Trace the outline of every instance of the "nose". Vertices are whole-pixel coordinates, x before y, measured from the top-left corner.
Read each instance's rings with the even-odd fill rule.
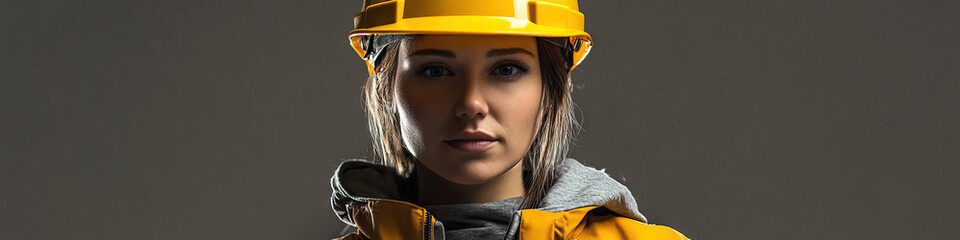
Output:
[[[489,107],[477,81],[465,81],[464,84],[462,97],[456,105],[454,112],[457,117],[467,119],[483,119],[488,113]]]

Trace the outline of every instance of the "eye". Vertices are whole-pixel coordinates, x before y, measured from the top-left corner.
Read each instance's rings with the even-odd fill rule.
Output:
[[[512,76],[517,76],[521,75],[525,73],[529,70],[529,66],[522,62],[516,61],[510,61],[500,64],[493,68],[490,73],[491,75]]]
[[[437,65],[433,65],[429,66],[419,67],[417,71],[420,75],[430,78],[438,78],[444,76],[453,76],[453,73],[445,67]]]
[[[497,74],[502,75],[511,75],[515,74],[518,70],[518,68],[512,65],[504,65],[497,67],[496,72]]]

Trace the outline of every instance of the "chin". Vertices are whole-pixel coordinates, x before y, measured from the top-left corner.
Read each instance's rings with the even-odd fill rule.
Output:
[[[435,172],[440,176],[449,181],[454,183],[466,185],[473,185],[486,183],[503,174],[509,170],[516,164],[504,164],[493,161],[468,161],[452,166],[443,166]]]

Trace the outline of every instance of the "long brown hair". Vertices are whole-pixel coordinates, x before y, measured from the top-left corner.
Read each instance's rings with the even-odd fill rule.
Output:
[[[561,49],[557,45],[537,37],[537,47],[541,71],[542,95],[539,116],[535,135],[530,147],[523,160],[523,167],[530,170],[529,178],[524,178],[526,190],[521,208],[536,208],[548,190],[556,180],[560,166],[568,154],[577,131],[580,127],[575,118],[573,110],[575,106],[571,98],[572,85],[569,77],[570,65],[565,59]],[[415,165],[415,157],[403,147],[400,131],[399,117],[392,94],[396,84],[396,80],[399,40],[386,46],[375,72],[367,80],[363,89],[364,102],[373,148],[375,162],[384,165],[392,167],[402,176],[409,176]]]

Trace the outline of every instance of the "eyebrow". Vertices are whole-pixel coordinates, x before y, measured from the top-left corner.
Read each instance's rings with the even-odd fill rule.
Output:
[[[503,49],[494,49],[489,51],[486,55],[488,57],[492,57],[508,55],[513,54],[522,53],[527,54],[533,57],[535,57],[533,53],[525,49],[521,48],[505,48]]]
[[[411,56],[418,55],[431,55],[445,57],[452,58],[456,58],[456,56],[452,51],[436,49],[420,49],[410,54]]]
[[[507,55],[520,53],[527,54],[531,56],[535,55],[531,52],[522,48],[505,48],[501,49],[494,49],[487,52],[486,57],[495,57]],[[434,49],[421,49],[417,50],[410,54],[411,56],[420,55],[430,55],[451,58],[456,58],[456,56],[453,52],[448,50]]]

